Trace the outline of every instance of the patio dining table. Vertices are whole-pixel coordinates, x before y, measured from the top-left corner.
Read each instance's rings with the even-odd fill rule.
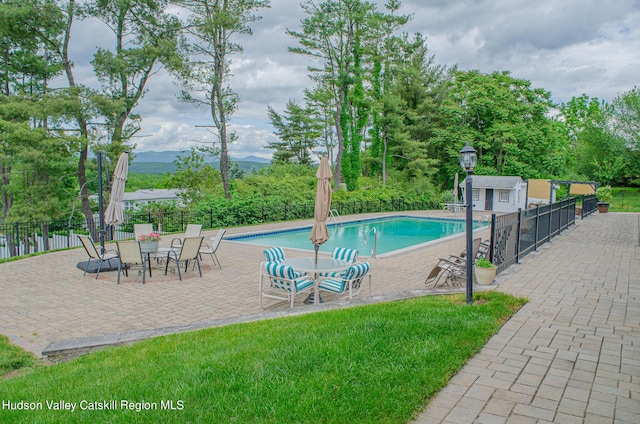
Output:
[[[296,271],[310,273],[314,273],[314,286],[313,299],[311,299],[311,294],[304,303],[312,303],[317,304],[321,301],[318,292],[318,286],[319,280],[318,276],[322,273],[338,272],[346,270],[351,264],[345,261],[331,258],[322,258],[308,257],[285,259],[282,263],[282,265],[291,266]]]

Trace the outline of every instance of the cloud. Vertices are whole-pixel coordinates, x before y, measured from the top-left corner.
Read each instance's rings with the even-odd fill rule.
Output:
[[[565,102],[584,93],[607,101],[639,84],[638,71],[640,63],[640,5],[637,0],[618,0],[611,2],[596,0],[457,0],[407,0],[402,2],[400,14],[412,14],[413,18],[402,30],[409,33],[419,32],[426,36],[429,50],[439,64],[455,65],[464,70],[477,69],[482,72],[509,71],[513,77],[530,80],[533,86],[550,91],[555,102]],[[313,59],[290,53],[287,48],[297,46],[297,40],[286,34],[286,30],[299,30],[304,15],[299,0],[273,0],[271,8],[257,11],[264,18],[252,24],[253,35],[236,38],[245,51],[232,57],[232,86],[240,98],[238,109],[231,117],[231,128],[239,138],[230,148],[233,156],[254,155],[268,158],[271,152],[263,147],[276,138],[267,119],[267,105],[282,112],[288,100],[302,101],[304,89],[314,86],[306,74]],[[208,109],[178,102],[176,97],[177,89],[168,73],[161,71],[150,80],[147,93],[135,111],[143,117],[142,130],[136,140],[139,151],[150,150],[188,149],[192,145],[212,140],[211,128],[201,126],[213,125]],[[112,43],[111,34],[96,22],[80,22],[72,42],[76,72],[81,83],[97,86],[91,70],[90,59],[97,45],[108,49]],[[386,0],[376,0],[381,11]]]

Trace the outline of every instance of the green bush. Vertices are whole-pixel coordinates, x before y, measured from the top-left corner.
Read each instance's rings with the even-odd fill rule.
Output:
[[[604,203],[610,203],[613,197],[612,195],[612,191],[611,186],[606,185],[608,186],[601,186],[597,188],[596,195],[597,197],[599,202]]]

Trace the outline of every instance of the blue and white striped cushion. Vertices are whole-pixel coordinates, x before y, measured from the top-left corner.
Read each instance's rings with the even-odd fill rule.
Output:
[[[368,272],[370,268],[370,264],[367,262],[363,262],[361,263],[353,264],[345,271],[344,276],[344,280],[353,280],[358,279],[364,276]]]
[[[351,287],[356,288],[360,286],[361,279],[369,272],[370,266],[369,262],[364,262],[352,265],[338,278],[328,278],[321,281],[318,287],[321,289],[337,293],[341,293],[345,291],[347,287],[347,282],[350,280],[354,280]]]
[[[352,263],[356,261],[358,253],[358,250],[354,249],[347,248],[335,247],[332,253],[332,258],[345,261],[349,263]]]
[[[291,291],[293,282],[296,292],[300,291],[314,284],[314,280],[295,271],[291,266],[281,265],[276,262],[267,262],[265,266],[268,274],[272,277],[271,280],[273,286],[280,289]]]
[[[279,263],[285,260],[285,255],[283,249],[280,247],[273,247],[275,248],[271,248],[264,250],[264,254],[267,261],[268,262],[274,262]]]

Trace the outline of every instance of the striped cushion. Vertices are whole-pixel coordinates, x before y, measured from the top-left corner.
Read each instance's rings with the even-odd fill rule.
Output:
[[[332,253],[332,258],[345,261],[349,263],[352,263],[356,261],[358,253],[358,250],[354,249],[335,247]]]
[[[354,249],[335,247],[332,253],[332,259],[342,260],[349,263],[353,263],[356,261],[358,254],[358,250]],[[344,274],[344,270],[339,272],[327,272],[319,273],[320,277],[339,278]]]
[[[265,266],[267,272],[269,276],[273,287],[280,289],[291,291],[292,289],[292,284],[295,291],[298,292],[313,285],[314,281],[313,279],[305,276],[297,272],[290,266],[281,265],[276,262],[268,262]]]
[[[363,263],[354,264],[349,267],[345,272],[343,278],[347,280],[352,280],[362,278],[368,272],[370,268],[370,264],[367,262],[361,262]]]
[[[271,248],[264,250],[264,254],[267,261],[268,262],[275,262],[279,263],[285,260],[285,255],[283,249],[280,247],[273,247],[275,248]]]
[[[348,288],[347,283],[349,280],[353,280],[352,284],[352,288],[359,288],[362,278],[369,272],[370,266],[369,262],[364,262],[352,265],[343,273],[342,277],[336,278],[328,278],[321,281],[318,286],[321,289],[337,293],[342,293]]]

